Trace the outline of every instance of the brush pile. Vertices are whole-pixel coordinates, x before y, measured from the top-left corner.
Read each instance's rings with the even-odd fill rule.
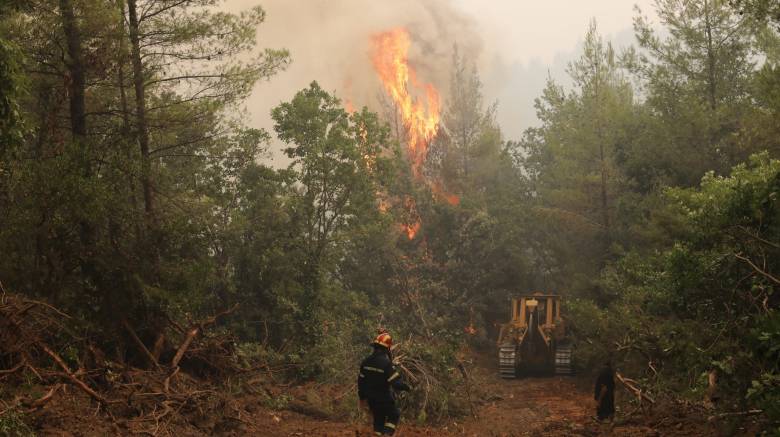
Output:
[[[203,335],[207,328],[235,310],[235,306],[205,320],[192,323],[186,328],[172,321],[170,330],[170,337],[178,340],[176,347],[164,347],[163,332],[151,348],[145,345],[126,321],[121,323],[139,352],[148,362],[148,367],[140,368],[116,359],[108,359],[104,352],[78,331],[79,322],[51,305],[0,290],[0,385],[6,390],[0,391],[0,418],[21,415],[36,416],[57,396],[67,396],[67,402],[80,402],[104,417],[111,428],[104,431],[119,434],[165,435],[170,433],[169,428],[194,427],[201,432],[209,433],[229,422],[239,423],[243,420],[241,407],[205,376],[217,374],[221,376],[253,371],[238,365],[232,339],[227,335]]]

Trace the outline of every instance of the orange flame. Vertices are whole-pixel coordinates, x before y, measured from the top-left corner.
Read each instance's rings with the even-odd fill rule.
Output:
[[[445,201],[449,204],[455,206],[460,203],[460,198],[458,195],[447,192],[440,182],[437,181],[431,184],[431,189],[433,194],[439,197]]]
[[[413,240],[416,235],[419,231],[421,227],[422,223],[419,221],[416,222],[411,224],[406,224],[401,226],[402,230],[406,233],[409,240]]]
[[[410,196],[406,196],[404,200],[404,206],[408,214],[409,221],[405,224],[401,225],[401,227],[405,232],[409,240],[413,240],[421,228],[422,223],[416,208],[415,200]]]
[[[344,100],[344,108],[349,114],[356,112],[355,109],[354,105],[351,99],[348,98]]]
[[[433,85],[429,84],[420,85],[415,78],[415,72],[408,64],[408,53],[411,43],[410,37],[407,31],[401,27],[375,35],[373,39],[374,48],[372,59],[375,68],[383,84],[386,91],[398,108],[408,134],[407,152],[409,156],[414,176],[418,179],[422,177],[422,166],[426,158],[428,145],[436,135],[440,119],[439,94]],[[413,96],[409,93],[410,81],[413,87],[418,89],[425,94],[427,105]]]
[[[408,57],[411,40],[409,33],[404,28],[396,28],[373,36],[373,48],[372,59],[374,67],[387,93],[395,104],[402,119],[407,135],[407,151],[413,175],[417,180],[424,181],[423,166],[427,156],[429,143],[437,136],[440,120],[440,112],[439,93],[433,85],[428,83],[422,84],[417,80],[415,70],[409,66]],[[408,197],[403,203],[410,220],[401,227],[411,241],[419,231],[422,224],[413,198]],[[425,180],[436,195],[453,205],[458,205],[460,198],[456,195],[447,193],[439,182],[433,184]],[[425,102],[415,97],[410,93],[410,88],[418,95],[425,95]]]

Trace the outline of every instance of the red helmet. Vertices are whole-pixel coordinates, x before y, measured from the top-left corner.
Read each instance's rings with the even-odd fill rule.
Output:
[[[389,349],[392,347],[392,338],[389,333],[385,332],[382,332],[377,336],[373,342],[373,344],[375,344],[383,346]]]

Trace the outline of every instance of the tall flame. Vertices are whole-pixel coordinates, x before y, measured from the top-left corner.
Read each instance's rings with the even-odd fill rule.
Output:
[[[387,93],[392,100],[401,116],[407,136],[407,151],[413,176],[419,181],[427,183],[435,194],[453,205],[459,202],[458,196],[447,193],[439,182],[433,183],[426,181],[423,172],[423,166],[427,156],[429,143],[437,136],[440,120],[440,112],[439,93],[433,85],[428,83],[422,84],[417,81],[415,70],[409,66],[408,54],[411,43],[410,34],[404,28],[396,28],[391,30],[374,35],[372,59],[374,67]],[[407,197],[404,202],[409,221],[402,227],[411,241],[421,228],[421,221],[413,198]],[[410,89],[417,95],[424,96],[424,100],[411,95]]]
[[[432,84],[419,84],[415,77],[415,72],[408,64],[408,52],[412,41],[407,31],[401,27],[375,35],[373,39],[374,48],[372,59],[375,68],[387,93],[396,105],[404,123],[408,135],[407,152],[409,156],[413,174],[418,179],[422,179],[422,167],[426,157],[428,145],[436,135],[440,119],[439,93]],[[420,94],[424,94],[427,105],[409,93],[410,85],[418,90]]]

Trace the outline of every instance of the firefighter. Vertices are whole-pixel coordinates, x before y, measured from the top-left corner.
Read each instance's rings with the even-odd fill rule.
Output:
[[[396,405],[392,388],[398,391],[409,391],[409,386],[403,382],[400,374],[393,364],[391,352],[392,340],[391,335],[382,329],[379,334],[372,343],[373,353],[364,360],[360,366],[358,381],[358,393],[361,407],[369,409],[373,417],[373,428],[376,435],[393,435],[400,419],[400,411]]]
[[[615,384],[614,377],[615,373],[612,367],[611,360],[607,359],[598,376],[595,385],[594,394],[594,398],[597,402],[597,419],[600,421],[610,419],[614,416],[615,409],[614,404],[614,392]]]

